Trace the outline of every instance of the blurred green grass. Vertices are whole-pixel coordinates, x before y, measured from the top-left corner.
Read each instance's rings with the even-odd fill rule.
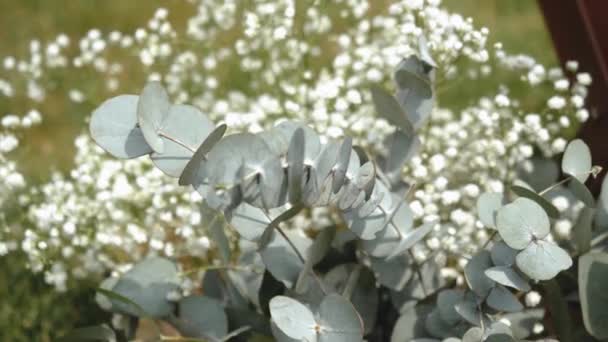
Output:
[[[83,37],[90,28],[99,28],[105,32],[118,29],[129,33],[146,24],[156,8],[162,6],[170,9],[170,19],[175,27],[183,27],[193,6],[184,0],[142,0],[136,1],[114,0],[95,1],[89,0],[0,0],[0,56],[13,55],[22,56],[28,51],[30,39],[48,40],[60,33],[65,33],[72,37]],[[63,294],[53,292],[44,282],[40,276],[32,276],[21,267],[23,261],[21,256],[0,258],[0,341],[49,341],[70,327],[92,321],[100,314],[91,304],[92,291],[83,286],[82,290]],[[43,125],[29,131],[24,137],[25,147],[18,155],[29,181],[42,180],[49,176],[49,170],[69,170],[73,165],[73,137],[86,130],[85,119],[96,104],[86,103],[78,105],[67,104],[65,91],[71,84],[61,84],[62,78],[57,78],[60,86],[41,107],[44,117]],[[540,12],[533,0],[444,0],[445,5],[451,10],[473,18],[478,26],[485,26],[490,29],[492,42],[499,41],[503,42],[508,52],[521,52],[531,55],[541,62],[553,66],[557,61]],[[504,72],[498,79],[479,82],[470,82],[464,86],[451,87],[442,97],[442,106],[462,107],[479,94],[493,93],[502,82],[512,85],[514,92],[523,92],[523,88],[517,88],[518,78]],[[0,116],[9,113],[23,114],[28,108],[25,103],[12,103],[0,98]],[[134,85],[143,80],[143,74],[130,80]],[[534,101],[534,93],[526,94],[528,100]],[[83,75],[80,80],[87,83],[88,75]],[[89,307],[90,311],[83,311],[83,307]]]

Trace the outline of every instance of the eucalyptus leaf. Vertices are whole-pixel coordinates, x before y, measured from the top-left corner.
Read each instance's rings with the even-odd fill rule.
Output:
[[[485,337],[484,342],[516,342],[512,335],[510,328],[505,324],[501,322],[493,322],[490,326],[485,332]]]
[[[507,289],[503,286],[499,285],[493,288],[490,292],[486,300],[487,305],[494,309],[499,311],[510,312],[517,312],[522,310],[523,306],[515,296]]]
[[[352,304],[342,296],[337,294],[330,294],[325,297],[321,303],[318,311],[320,328],[318,342],[359,342],[363,340],[363,323],[359,315]]]
[[[592,228],[593,220],[595,216],[595,209],[588,207],[584,207],[581,211],[578,218],[573,230],[573,237],[577,247],[579,254],[583,254],[587,252],[591,247],[592,232]]]
[[[421,143],[417,134],[410,135],[405,133],[401,130],[397,130],[387,137],[383,143],[385,150],[385,154],[380,158],[379,163],[381,169],[390,182],[391,187],[397,187],[402,181],[402,171],[405,164],[407,162],[418,153]]]
[[[411,278],[414,272],[411,262],[407,256],[402,255],[388,260],[384,258],[378,258],[370,257],[371,267],[375,274],[379,283],[387,287],[397,291],[403,290]]]
[[[223,216],[221,213],[210,208],[203,202],[202,209],[202,215],[203,219],[207,221],[207,227],[209,235],[217,246],[219,253],[221,258],[224,263],[229,264],[230,262],[230,245],[227,237],[225,231],[226,224]]]
[[[548,200],[542,196],[531,190],[521,186],[512,186],[511,190],[519,196],[523,198],[527,198],[535,202],[541,206],[548,216],[555,219],[559,217],[559,210]]]
[[[465,320],[469,323],[475,326],[481,327],[487,325],[487,319],[482,312],[480,304],[478,301],[478,297],[472,292],[467,292],[461,301],[455,304],[454,308],[457,313]]]
[[[447,289],[440,292],[437,297],[437,307],[440,316],[443,321],[449,324],[454,324],[461,320],[461,317],[455,309],[455,305],[462,301],[464,297],[464,291],[460,290],[452,289]]]
[[[452,331],[454,326],[444,321],[441,317],[438,309],[434,309],[425,319],[425,327],[427,332],[432,336],[438,338],[446,338],[452,336]]]
[[[107,152],[118,158],[126,159],[135,158],[152,152],[151,148],[145,140],[137,122],[137,105],[139,97],[135,95],[121,95],[111,98],[103,103],[93,111],[89,127],[91,135],[95,142]]]
[[[275,296],[270,302],[269,306],[272,320],[281,331],[287,336],[296,340],[307,341],[317,341],[316,332],[317,323],[313,314],[308,307],[291,298],[283,296]]]
[[[188,337],[212,338],[218,340],[225,336],[228,332],[228,322],[226,314],[220,302],[214,299],[202,296],[193,296],[183,297],[178,303],[177,326],[180,332]]]
[[[167,296],[170,292],[179,290],[177,275],[177,269],[174,263],[166,259],[158,257],[151,257],[140,262],[122,276],[114,286],[112,291],[122,296],[127,298],[138,305],[149,317],[156,318],[160,318],[165,317],[172,312],[174,305],[167,300]],[[140,310],[132,305],[111,299],[113,308],[125,313],[136,316],[141,316]]]
[[[495,285],[494,281],[493,281],[485,275],[485,271],[493,266],[490,254],[487,250],[482,250],[473,256],[466,265],[464,270],[465,278],[471,290],[481,297],[486,297]]]
[[[536,280],[546,280],[551,279],[556,276],[559,272],[567,269],[572,266],[572,260],[567,252],[552,242],[539,240],[532,243],[517,255],[516,259],[516,263],[519,269],[530,278]]]
[[[338,152],[338,156],[337,161],[335,165],[332,170],[334,175],[333,180],[332,187],[333,193],[337,193],[343,185],[345,180],[347,170],[348,170],[352,157],[351,156],[353,152],[352,145],[352,138],[346,137],[343,141]]]
[[[179,177],[197,149],[215,128],[213,122],[199,110],[193,106],[177,104],[171,106],[162,127],[163,153],[154,152],[150,155],[151,159],[155,165],[157,167],[166,174],[172,177]]]
[[[471,327],[465,334],[462,338],[462,342],[478,342],[483,341],[483,331],[481,328],[477,327]]]
[[[518,172],[522,180],[527,184],[529,184],[534,191],[541,191],[551,186],[557,182],[560,175],[560,170],[558,165],[553,159],[535,156],[525,161],[519,167]]]
[[[578,267],[578,276],[579,288],[584,325],[588,332],[596,338],[602,340],[608,338],[608,309],[608,297],[606,293],[606,284],[608,277],[608,254],[595,251],[584,254],[579,260]]]
[[[391,211],[385,221],[382,229],[377,234],[375,239],[371,240],[362,240],[362,247],[371,255],[375,257],[390,257],[400,245],[404,238],[410,234],[413,223],[413,214],[407,203],[400,202]],[[416,238],[420,234],[415,234],[411,240],[406,242],[407,245],[411,242],[417,242]],[[419,233],[426,233],[428,228],[423,228]],[[394,201],[399,199],[393,198]]]
[[[432,231],[436,224],[434,222],[430,222],[422,225],[416,228],[408,234],[402,236],[401,240],[398,245],[394,250],[387,258],[390,259],[405,253],[416,244],[423,240],[428,234]]]
[[[431,305],[425,305],[421,304],[411,308],[403,313],[401,315],[395,324],[390,341],[393,342],[408,342],[426,335],[425,323],[425,319],[429,314],[433,308]]]
[[[595,200],[593,194],[589,190],[586,185],[580,182],[578,178],[573,177],[569,183],[569,188],[572,193],[577,198],[584,203],[587,207],[591,208],[595,208],[596,206]]]
[[[110,311],[112,310],[112,304],[111,300],[102,293],[98,291],[95,295],[95,301],[103,310]],[[100,282],[99,288],[111,291],[118,281],[120,279],[117,277],[109,277]]]
[[[271,222],[271,220],[264,211],[263,209],[258,208],[246,203],[241,203],[232,213],[230,223],[242,237],[250,241],[257,241]]]
[[[434,68],[437,68],[437,65],[435,61],[431,55],[428,45],[428,42],[424,36],[425,35],[420,35],[418,41],[418,53],[420,60],[426,63]]]
[[[324,282],[332,292],[340,293],[350,300],[356,310],[360,314],[363,321],[366,334],[371,332],[376,325],[376,321],[379,305],[379,296],[375,278],[373,274],[369,269],[356,264],[341,264],[330,270],[323,278]],[[351,293],[348,296],[345,292],[348,287],[353,274],[357,269],[359,270],[357,278]]]
[[[388,190],[382,183],[378,182],[375,188],[378,194],[386,194],[381,197],[376,194],[372,194],[372,198],[381,199],[380,203],[374,209],[371,214],[361,217],[358,211],[352,210],[345,213],[345,221],[351,231],[364,240],[370,240],[375,239],[378,232],[386,228],[389,217],[388,213],[393,204],[393,198]]]
[[[196,150],[191,158],[185,166],[179,179],[179,185],[189,185],[197,183],[197,178],[202,176],[199,174],[202,169],[202,164],[206,159],[207,154],[223,136],[227,128],[228,127],[224,124],[218,126],[210,133]],[[203,179],[199,179],[199,183],[203,181]]]
[[[422,61],[416,55],[411,55],[400,62],[395,72],[394,77],[397,84],[397,92],[396,96],[399,103],[414,128],[418,129],[424,125],[430,116],[435,100],[432,83],[434,82],[434,71],[431,65]]]
[[[372,86],[371,89],[372,99],[377,113],[380,117],[385,119],[393,125],[401,129],[406,135],[414,135],[414,128],[412,123],[405,113],[396,98],[382,88],[377,86]]]
[[[497,228],[502,238],[509,247],[520,250],[526,248],[534,239],[541,239],[548,235],[550,230],[550,224],[548,216],[541,206],[535,202],[527,198],[518,198],[513,202],[503,207],[498,211],[496,221]]]
[[[168,94],[159,82],[154,81],[146,84],[140,95],[137,107],[137,118],[139,126],[146,141],[153,151],[159,153],[164,153],[164,141],[159,133],[169,113],[170,105]]]
[[[512,266],[515,262],[516,256],[518,251],[510,247],[503,241],[498,241],[492,246],[491,253],[491,258],[493,263],[497,266]]]
[[[477,205],[477,210],[480,221],[487,227],[492,228],[496,228],[496,213],[502,206],[506,204],[506,200],[503,193],[484,193],[478,198]]]
[[[299,275],[305,265],[300,259],[286,239],[282,235],[275,232],[268,246],[260,252],[262,259],[268,270],[277,280],[281,281],[288,287],[293,286],[297,280]],[[285,231],[286,234],[295,245],[301,255],[307,255],[307,251],[311,244],[310,239],[306,238],[294,231]]]
[[[589,177],[592,166],[591,152],[588,146],[580,139],[575,139],[568,144],[564,153],[562,160],[562,171],[577,178],[583,184]]]
[[[302,197],[303,173],[305,154],[305,138],[304,131],[299,127],[292,136],[287,154],[288,172],[289,202],[293,203],[297,203],[301,201]]]
[[[530,286],[528,282],[512,268],[507,266],[496,266],[486,270],[484,272],[487,277],[500,284],[506,286],[525,292],[530,291]]]
[[[307,260],[310,259],[311,264],[315,265],[318,263],[326,256],[330,249],[333,241],[336,234],[336,226],[331,226],[323,229],[317,236],[308,251]]]
[[[535,325],[536,324],[541,323],[545,315],[545,310],[541,308],[537,309],[531,309],[513,313],[508,313],[503,316],[504,319],[508,320],[510,324],[509,326],[512,332],[514,337],[518,339],[524,339],[534,334],[533,330]]]

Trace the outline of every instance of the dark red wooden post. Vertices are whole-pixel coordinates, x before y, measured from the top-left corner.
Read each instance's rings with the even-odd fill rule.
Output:
[[[591,116],[589,120],[582,128],[578,135],[591,147],[594,164],[604,166],[604,173],[608,168],[608,19],[608,1],[600,0],[538,0],[559,58],[563,65],[570,60],[575,60],[579,62],[580,70],[591,74],[593,81],[590,91],[588,100]],[[600,177],[589,184],[596,194],[599,190]]]

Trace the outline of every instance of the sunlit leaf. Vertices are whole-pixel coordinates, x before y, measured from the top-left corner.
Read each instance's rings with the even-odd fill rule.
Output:
[[[281,331],[289,337],[297,340],[306,341],[316,341],[316,331],[317,323],[313,314],[306,306],[291,298],[283,296],[277,296],[271,299],[269,306],[273,321]]]
[[[352,304],[346,299],[340,295],[336,294],[330,294],[323,299],[320,305],[318,313],[319,317],[319,322],[321,326],[318,342],[357,342],[362,341],[363,335],[363,323],[359,315]]]
[[[533,242],[517,255],[516,259],[516,263],[519,269],[530,278],[536,280],[547,280],[556,276],[559,272],[570,268],[572,264],[572,260],[567,252],[552,242],[542,240],[538,240]]]
[[[562,160],[562,171],[575,177],[583,184],[589,176],[592,165],[591,153],[589,148],[581,139],[575,139],[568,144],[564,153]]]
[[[89,128],[92,137],[96,143],[106,151],[116,157],[125,159],[134,158],[150,153],[153,151],[144,138],[140,129],[137,125],[137,105],[139,97],[135,95],[120,95],[106,101],[96,108],[92,115]]]
[[[503,207],[498,211],[496,221],[497,228],[502,238],[509,247],[520,250],[525,248],[535,239],[541,239],[549,234],[550,226],[549,218],[543,208],[535,202],[526,198],[518,198],[513,202]]]
[[[535,202],[541,206],[548,216],[555,219],[559,217],[559,210],[548,200],[544,197],[531,190],[521,186],[512,186],[511,190],[520,197],[529,199]]]
[[[506,203],[506,199],[504,198],[504,194],[500,193],[484,193],[478,198],[477,205],[477,210],[480,221],[487,227],[491,228],[495,228],[496,226],[495,220],[497,211]]]
[[[151,154],[151,159],[157,167],[171,177],[179,177],[197,149],[215,128],[213,122],[199,110],[193,106],[177,104],[171,106],[162,126],[163,153],[155,152]]]
[[[146,84],[140,95],[137,107],[137,118],[139,126],[147,143],[156,153],[164,153],[164,142],[159,133],[169,113],[170,105],[168,94],[159,82],[154,81]]]

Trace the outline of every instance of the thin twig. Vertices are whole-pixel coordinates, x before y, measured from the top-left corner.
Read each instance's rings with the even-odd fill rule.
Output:
[[[558,182],[539,192],[539,195],[542,196],[549,192],[560,185],[564,184],[572,178],[572,176],[568,176],[568,177]]]
[[[235,265],[208,265],[185,271],[180,273],[179,276],[182,277],[188,276],[194,273],[202,271],[219,270],[225,270],[244,271],[256,273],[264,273],[260,270],[255,268]]]
[[[481,250],[485,249],[488,245],[495,237],[498,233],[498,232],[496,229],[484,244],[481,248]]]
[[[417,262],[413,253],[411,249],[407,251],[412,259],[412,260],[414,267],[416,273],[419,279],[420,284],[423,291],[424,297],[428,296],[428,293],[425,286],[424,281],[420,267],[420,266]]]

